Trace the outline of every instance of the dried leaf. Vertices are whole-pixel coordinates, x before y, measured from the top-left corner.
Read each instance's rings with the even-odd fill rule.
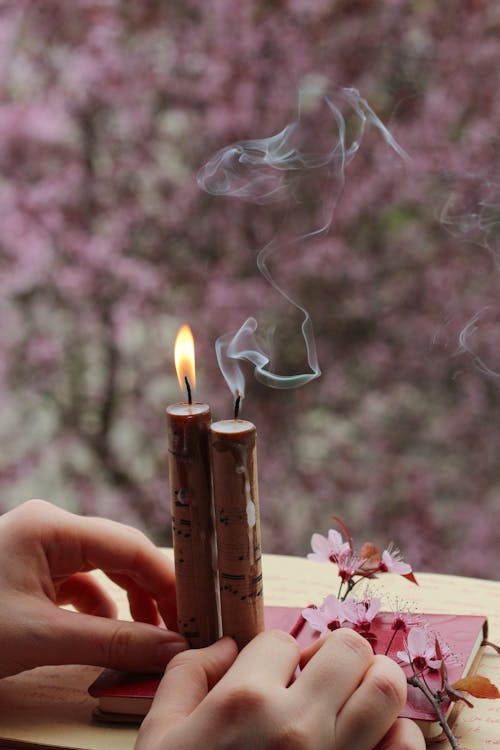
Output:
[[[478,675],[473,675],[461,679],[454,683],[453,682],[452,689],[460,691],[464,691],[474,696],[473,697],[495,699],[500,698],[500,692],[496,686],[486,677]]]
[[[374,565],[378,565],[381,559],[381,555],[379,549],[375,545],[370,542],[366,542],[363,546],[360,553],[360,557],[365,560]]]
[[[463,693],[457,690],[446,681],[444,684],[444,689],[448,697],[452,702],[456,702],[460,700],[464,701],[470,708],[473,708],[473,705],[467,698]]]

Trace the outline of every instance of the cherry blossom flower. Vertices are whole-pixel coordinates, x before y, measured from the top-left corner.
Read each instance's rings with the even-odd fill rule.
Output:
[[[316,630],[322,633],[339,628],[348,620],[347,610],[352,602],[341,602],[335,595],[331,594],[324,599],[322,604],[319,608],[309,607],[302,611],[302,615],[307,622]]]
[[[441,667],[442,659],[437,658],[434,644],[430,643],[428,632],[425,627],[418,626],[412,628],[408,635],[406,643],[406,651],[397,651],[397,657],[405,664],[412,665],[415,670],[420,672],[427,668],[433,670],[437,670]]]
[[[339,555],[336,561],[338,566],[338,574],[344,583],[345,582],[350,581],[357,572],[363,575],[362,569],[363,561],[360,556],[348,551]]]
[[[420,618],[412,613],[399,609],[393,612],[393,619],[391,625],[392,634],[387,645],[384,653],[388,655],[392,648],[396,638],[403,637],[411,628],[415,626],[421,621]]]
[[[390,602],[387,602],[386,612],[391,616],[390,628],[392,631],[399,632],[403,635],[409,632],[412,627],[419,626],[423,626],[425,620],[423,616],[417,612],[413,611],[412,606],[407,600],[397,596],[392,598]]]
[[[387,572],[402,575],[409,575],[412,571],[411,566],[403,561],[400,551],[392,543],[382,552],[382,558],[377,569],[381,572]]]
[[[378,597],[371,598],[367,597],[361,601],[351,600],[346,601],[345,613],[347,618],[358,630],[367,631],[369,630],[374,619],[379,612],[381,607],[381,599]]]
[[[306,558],[320,562],[338,562],[339,557],[344,555],[349,552],[349,544],[343,541],[342,535],[336,530],[330,529],[327,537],[317,533],[312,534],[311,545],[313,552],[308,554]]]
[[[398,611],[394,613],[393,622],[392,620],[391,629],[395,631],[399,631],[403,633],[407,633],[411,627],[415,626],[417,620],[416,615],[406,612]]]

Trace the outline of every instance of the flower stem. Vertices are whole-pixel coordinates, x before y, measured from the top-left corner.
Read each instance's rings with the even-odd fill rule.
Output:
[[[394,630],[386,648],[384,655],[388,655],[388,654],[396,636],[398,629],[394,629]]]
[[[348,592],[342,598],[341,596],[343,584],[343,580],[341,579],[338,592],[337,597],[340,601],[344,601],[345,597],[346,596]]]
[[[439,723],[448,739],[453,750],[460,750],[458,742],[456,738],[453,734],[449,725],[442,711],[440,702],[424,682],[415,675],[407,678],[407,683],[421,690],[432,705],[435,710],[438,717]]]

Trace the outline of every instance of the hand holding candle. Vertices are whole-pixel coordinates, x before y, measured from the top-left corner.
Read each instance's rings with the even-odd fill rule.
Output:
[[[207,404],[192,402],[191,387],[195,387],[195,367],[194,344],[190,329],[185,325],[179,332],[175,346],[175,363],[180,386],[187,389],[187,402],[174,404],[167,408],[168,454],[173,541],[176,578],[178,621],[179,632],[186,637],[192,647],[206,647],[219,638],[218,591],[208,438],[210,422],[210,410]]]

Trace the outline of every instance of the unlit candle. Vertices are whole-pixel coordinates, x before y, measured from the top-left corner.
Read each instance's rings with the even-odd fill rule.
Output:
[[[210,441],[217,547],[222,633],[235,639],[239,649],[243,648],[252,638],[264,629],[264,613],[261,556],[261,538],[257,470],[256,429],[252,423],[244,420],[233,419],[212,423],[210,430]]]

